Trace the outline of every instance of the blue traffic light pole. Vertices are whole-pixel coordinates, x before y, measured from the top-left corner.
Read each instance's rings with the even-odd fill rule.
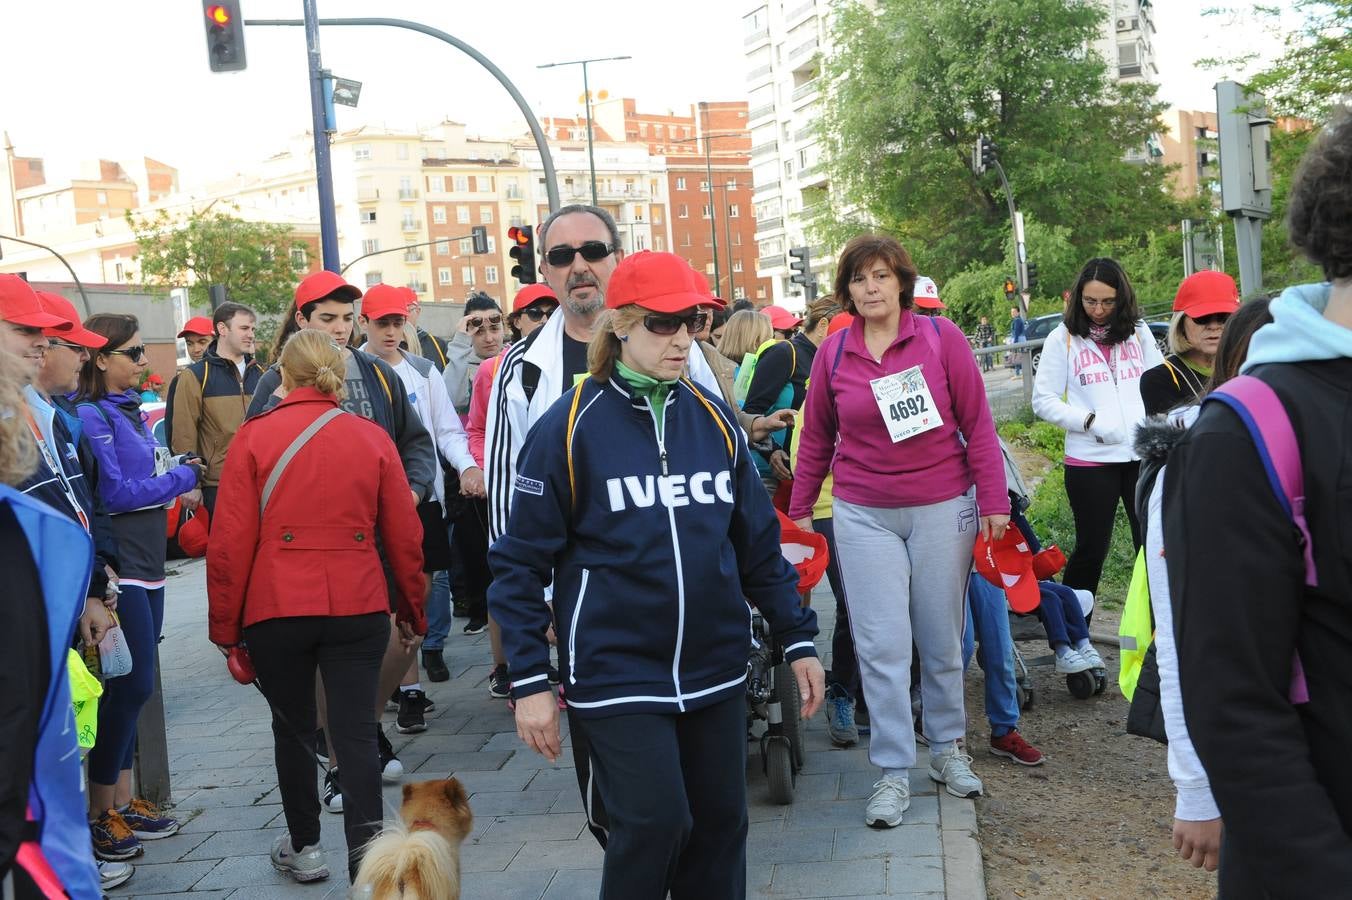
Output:
[[[329,123],[326,108],[325,74],[322,67],[319,39],[319,25],[316,0],[303,0],[304,19],[311,101],[312,125],[317,183],[321,241],[321,255],[324,268],[337,273],[340,267],[329,135]]]

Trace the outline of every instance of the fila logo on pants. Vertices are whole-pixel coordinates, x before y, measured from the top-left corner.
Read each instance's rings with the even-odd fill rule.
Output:
[[[731,473],[725,470],[717,473],[699,472],[692,475],[646,476],[629,476],[607,479],[606,484],[612,513],[626,510],[630,500],[635,508],[649,508],[659,502],[669,508],[686,506],[693,502],[710,506],[719,501],[732,503],[734,499],[731,483]]]

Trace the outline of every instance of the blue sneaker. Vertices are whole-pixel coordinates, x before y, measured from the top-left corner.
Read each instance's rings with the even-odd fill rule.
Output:
[[[119,812],[138,840],[154,840],[168,837],[179,831],[179,822],[163,814],[161,810],[146,800],[137,798],[130,801],[128,807]]]
[[[859,733],[854,720],[854,702],[843,688],[837,685],[832,685],[827,688],[825,708],[827,713],[828,736],[834,745],[845,747],[858,743]]]
[[[90,823],[90,827],[94,853],[97,859],[108,861],[122,861],[139,855],[144,852],[138,839],[122,816],[115,809],[109,809]]]

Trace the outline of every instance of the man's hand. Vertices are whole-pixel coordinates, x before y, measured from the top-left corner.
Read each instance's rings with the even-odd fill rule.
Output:
[[[421,501],[418,493],[414,490],[410,489],[413,504],[415,508],[419,505]]]
[[[1175,818],[1173,826],[1173,844],[1182,859],[1191,862],[1195,868],[1204,868],[1209,872],[1214,872],[1218,868],[1221,839],[1223,830],[1221,818],[1199,821],[1188,821]]]
[[[515,712],[518,734],[524,743],[551,762],[555,762],[561,754],[557,704],[552,691],[545,690],[516,701]]]
[[[201,505],[203,497],[202,492],[200,488],[195,488],[180,496],[180,502],[184,511],[193,512]]]
[[[795,421],[795,412],[791,409],[783,409],[771,414],[757,417],[752,421],[749,438],[753,444],[764,440],[772,433],[786,427],[792,426]]]
[[[486,497],[485,481],[483,471],[477,467],[471,467],[460,473],[461,491],[463,496],[482,498]]]
[[[791,479],[792,475],[789,465],[789,454],[782,449],[778,449],[773,452],[769,458],[769,464],[772,471],[775,476],[782,481]]]
[[[79,620],[79,633],[85,644],[89,646],[95,645],[100,642],[109,629],[113,627],[116,623],[111,614],[98,597],[88,597],[85,603],[84,611]]]
[[[422,642],[422,638],[415,632],[413,623],[407,620],[402,620],[396,619],[396,623],[398,632],[398,639],[401,647],[405,653],[410,653]]]
[[[980,520],[980,534],[988,540],[998,540],[1003,537],[1010,523],[1010,515],[992,515],[990,516],[982,516]]]
[[[825,685],[824,670],[818,657],[805,657],[790,663],[796,679],[801,701],[801,718],[809,719],[817,713],[824,699]]]

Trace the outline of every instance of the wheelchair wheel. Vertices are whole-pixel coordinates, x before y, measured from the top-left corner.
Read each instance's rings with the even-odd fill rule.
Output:
[[[804,754],[801,713],[801,700],[797,687],[796,679],[789,663],[785,661],[778,664],[774,670],[775,699],[779,700],[782,719],[782,733],[787,738],[792,751],[792,761],[795,772],[803,766]]]
[[[1104,693],[1107,683],[1106,674],[1106,670],[1101,668],[1091,669],[1095,684],[1094,691],[1095,695]]]
[[[763,744],[764,763],[769,784],[770,799],[774,804],[787,805],[793,803],[794,795],[795,770],[792,748],[787,741],[780,739],[768,739]]]
[[[1026,686],[1022,684],[1018,684],[1017,689],[1017,697],[1020,710],[1025,711],[1034,708],[1036,695],[1034,689],[1030,686]]]
[[[1095,694],[1095,683],[1093,675],[1088,671],[1084,671],[1066,675],[1066,681],[1068,689],[1074,698],[1082,700],[1087,699]]]

